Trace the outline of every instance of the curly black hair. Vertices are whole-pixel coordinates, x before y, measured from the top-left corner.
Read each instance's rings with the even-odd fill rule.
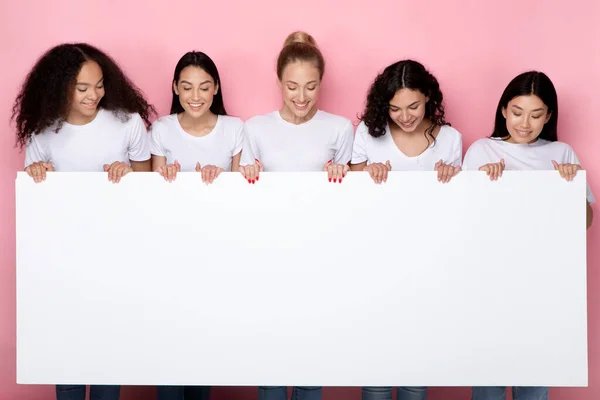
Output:
[[[26,77],[13,106],[11,120],[16,122],[18,145],[25,147],[30,137],[41,132],[56,123],[55,133],[60,130],[70,108],[71,96],[77,76],[83,65],[86,61],[94,61],[99,65],[103,73],[105,93],[98,106],[112,112],[124,119],[126,113],[139,113],[148,128],[151,124],[150,117],[156,114],[155,108],[146,101],[142,92],[124,73],[115,61],[108,55],[99,49],[86,43],[66,43],[54,47],[45,52],[38,60]]]
[[[432,125],[425,130],[425,136],[433,138],[433,131],[437,126],[450,125],[445,119],[445,111],[443,103],[443,96],[437,80],[421,63],[411,60],[402,60],[389,66],[380,74],[375,79],[368,92],[365,110],[360,118],[367,126],[369,134],[373,137],[380,137],[385,134],[387,125],[390,119],[389,114],[389,102],[395,95],[397,91],[404,88],[419,91],[430,98],[425,107],[425,117],[431,121]]]

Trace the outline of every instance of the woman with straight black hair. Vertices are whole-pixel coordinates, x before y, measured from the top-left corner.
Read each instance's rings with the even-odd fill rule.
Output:
[[[497,180],[502,174],[503,170],[557,170],[564,179],[571,180],[575,177],[577,171],[582,169],[575,153],[568,144],[558,141],[557,127],[558,117],[558,103],[556,90],[551,80],[546,74],[536,71],[528,71],[517,76],[506,87],[500,99],[496,110],[494,128],[490,137],[478,140],[470,147],[465,156],[463,165],[464,169],[485,171],[491,180]],[[587,219],[587,227],[591,226],[593,216],[591,205],[595,200],[588,184],[586,205]]]
[[[517,76],[508,84],[501,96],[496,110],[494,128],[490,137],[478,140],[470,147],[465,156],[463,166],[464,170],[475,170],[484,171],[491,180],[498,180],[504,170],[557,170],[560,176],[569,181],[574,178],[578,170],[582,169],[573,149],[567,143],[559,142],[557,133],[558,107],[557,93],[551,80],[544,73],[536,71],[528,71]],[[514,386],[512,390],[513,399],[524,400],[548,400],[549,387],[524,387]],[[504,400],[506,396],[506,387],[473,387],[472,392],[472,400]],[[590,204],[594,203],[594,197],[588,185],[586,199],[587,220],[586,224],[588,229],[591,225],[593,217]],[[523,207],[532,206],[524,203]]]
[[[185,54],[176,65],[171,85],[172,99],[170,114],[157,120],[151,127],[152,170],[160,173],[168,182],[174,180],[178,171],[194,171],[201,172],[204,183],[212,183],[222,171],[238,170],[243,142],[243,120],[227,115],[223,100],[221,80],[216,65],[210,57],[201,52],[192,51]]]

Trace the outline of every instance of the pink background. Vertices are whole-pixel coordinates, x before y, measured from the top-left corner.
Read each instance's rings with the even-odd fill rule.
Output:
[[[553,79],[559,93],[560,106],[559,137],[573,146],[588,174],[592,189],[600,199],[600,160],[595,157],[600,149],[600,137],[595,130],[600,101],[600,53],[595,46],[600,34],[600,2],[589,0],[554,2],[540,0],[468,1],[346,0],[342,8],[322,0],[291,2],[278,0],[162,1],[129,1],[105,0],[101,2],[65,1],[3,0],[0,4],[0,45],[2,57],[0,81],[0,125],[5,133],[0,136],[0,235],[6,239],[0,242],[0,400],[48,399],[53,397],[53,388],[46,386],[19,386],[15,384],[15,250],[14,185],[15,171],[22,168],[23,156],[15,147],[14,130],[8,123],[11,108],[20,83],[38,56],[50,46],[66,41],[88,41],[103,48],[118,60],[133,80],[142,88],[162,115],[168,112],[172,71],[179,57],[188,50],[201,49],[214,59],[220,69],[226,106],[230,113],[245,118],[278,108],[280,103],[276,82],[275,58],[287,34],[299,28],[313,34],[323,51],[327,62],[321,108],[355,120],[363,105],[366,89],[378,71],[394,61],[410,57],[421,61],[436,75],[444,92],[449,120],[464,136],[465,150],[474,140],[490,133],[496,104],[504,87],[516,74],[529,69],[542,69]],[[551,399],[597,400],[600,396],[600,273],[599,219],[588,233],[589,349],[589,388],[551,389]],[[213,399],[256,398],[255,388],[215,388]],[[469,388],[433,388],[430,399],[468,399]],[[360,390],[354,388],[325,389],[324,399],[360,399]],[[153,388],[124,387],[122,391],[124,400],[154,398]],[[52,232],[40,232],[40,241]],[[527,240],[516,236],[512,240]]]

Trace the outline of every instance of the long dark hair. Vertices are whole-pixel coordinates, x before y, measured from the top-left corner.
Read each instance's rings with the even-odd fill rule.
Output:
[[[31,136],[40,133],[56,123],[55,132],[59,132],[68,113],[71,102],[71,96],[77,76],[85,62],[94,60],[100,67],[103,74],[105,93],[100,102],[98,107],[112,111],[124,118],[125,113],[139,113],[148,128],[151,124],[150,119],[151,115],[156,114],[154,107],[146,101],[142,92],[124,73],[115,61],[108,55],[99,49],[86,43],[79,43],[71,44],[67,43],[56,46],[50,49],[39,58],[27,76],[16,98],[13,108],[11,120],[16,121],[17,133],[17,142],[23,148]]]
[[[505,89],[499,101],[495,116],[494,130],[490,137],[503,138],[511,137],[506,126],[506,119],[503,114],[503,110],[507,108],[509,102],[513,99],[520,96],[534,95],[540,98],[547,107],[550,114],[550,118],[543,128],[538,137],[544,140],[551,141],[557,141],[558,102],[555,88],[549,77],[544,73],[537,71],[528,71],[519,75],[512,80]]]
[[[443,96],[437,79],[419,62],[412,60],[403,60],[390,65],[380,74],[375,79],[368,92],[365,110],[360,118],[367,126],[369,134],[374,137],[380,137],[384,135],[389,121],[389,103],[399,89],[418,90],[430,99],[425,106],[425,117],[431,121],[433,125],[426,129],[425,134],[433,139],[433,132],[436,126],[450,125],[445,119],[445,111],[443,103]]]
[[[177,84],[180,78],[180,75],[183,69],[189,66],[192,66],[200,68],[209,74],[218,88],[217,94],[214,95],[210,110],[214,115],[227,115],[227,113],[224,106],[222,85],[216,65],[210,57],[203,52],[191,51],[182,56],[175,68],[173,80],[171,87],[172,95],[173,93],[170,114],[178,114],[184,112],[184,109],[180,102],[179,97],[174,91],[173,84]]]

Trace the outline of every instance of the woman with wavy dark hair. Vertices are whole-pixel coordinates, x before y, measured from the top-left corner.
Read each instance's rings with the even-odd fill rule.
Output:
[[[150,157],[148,135],[146,130],[153,108],[144,98],[141,92],[125,75],[113,59],[100,50],[88,44],[62,44],[48,50],[36,63],[26,78],[14,105],[12,118],[16,121],[18,142],[21,148],[26,147],[26,171],[37,182],[44,181],[47,171],[106,171],[111,182],[118,182],[122,176],[131,171],[150,171]],[[86,396],[86,385],[56,385],[57,400],[84,400]],[[113,385],[91,385],[90,398],[96,400],[118,400],[121,387]]]
[[[154,109],[145,99],[142,93],[127,77],[115,61],[102,50],[85,43],[59,45],[48,50],[36,63],[26,78],[15,101],[12,118],[16,122],[18,143],[21,148],[26,147],[25,171],[37,182],[44,181],[47,171],[106,171],[111,182],[119,182],[124,175],[132,171],[150,171],[150,156],[147,129]],[[81,390],[81,400],[85,394],[85,386]],[[57,392],[60,399],[62,393],[59,386]],[[76,398],[67,393],[69,399]]]
[[[168,181],[174,180],[178,171],[196,171],[201,173],[203,182],[212,183],[222,171],[238,171],[243,143],[244,124],[241,119],[227,115],[223,101],[222,86],[217,67],[211,58],[203,52],[192,51],[183,55],[176,65],[171,85],[172,103],[170,114],[159,119],[151,126],[151,138],[152,169],[160,174]],[[183,390],[183,388],[164,387],[159,390],[159,400],[163,398],[160,394],[164,392]]]
[[[403,60],[388,66],[374,81],[368,93],[365,110],[355,136],[350,170],[359,171],[367,171],[377,185],[387,180],[388,170],[408,171],[437,171],[438,181],[447,182],[460,171],[462,156],[462,135],[446,122],[443,96],[436,78],[420,63],[410,60]],[[392,387],[363,387],[362,392],[362,400],[392,400]],[[397,392],[397,400],[424,400],[427,396],[427,387],[398,387]]]
[[[436,78],[421,64],[412,60],[403,60],[388,66],[374,81],[368,93],[366,107],[356,132],[351,163],[351,170],[368,172],[377,184],[387,181],[388,170],[434,170],[438,172],[438,181],[447,182],[460,171],[462,156],[462,135],[446,122],[443,96]]]

